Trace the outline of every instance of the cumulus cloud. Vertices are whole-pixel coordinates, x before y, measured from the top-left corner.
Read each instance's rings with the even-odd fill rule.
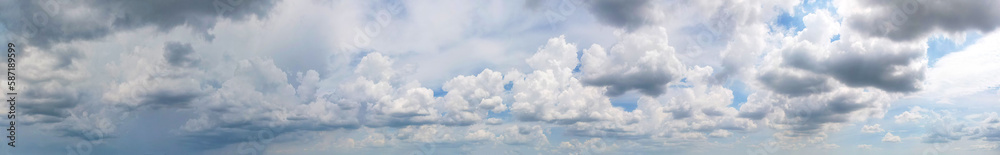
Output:
[[[569,132],[575,135],[594,137],[614,137],[624,139],[647,139],[677,141],[684,143],[705,141],[708,137],[722,138],[731,136],[733,131],[749,131],[757,128],[757,123],[749,119],[739,117],[738,110],[727,105],[731,104],[732,91],[717,85],[708,85],[713,78],[709,75],[713,72],[711,67],[699,67],[686,71],[686,82],[680,84],[685,86],[669,88],[669,92],[658,97],[644,96],[639,98],[637,108],[630,113],[638,115],[639,120],[618,120],[610,122],[582,123],[573,126]]]
[[[827,75],[848,86],[857,87],[869,86],[891,92],[914,92],[921,89],[924,76],[926,62],[924,58],[926,45],[918,44],[897,43],[886,40],[875,39],[867,40],[856,40],[852,37],[844,35],[841,40],[828,49],[818,47],[814,44],[802,42],[796,43],[784,49],[784,61],[785,65],[819,74]]]
[[[882,142],[886,142],[897,143],[901,142],[901,138],[899,136],[895,136],[889,132],[882,138]]]
[[[83,103],[90,103],[84,96],[98,95],[91,91],[84,91],[88,87],[96,87],[95,83],[87,83],[93,71],[83,60],[90,54],[67,46],[59,46],[48,50],[31,47],[19,48],[17,57],[19,62],[36,62],[34,63],[21,63],[16,66],[20,72],[16,72],[17,76],[17,88],[21,95],[17,107],[25,112],[16,117],[28,124],[35,123],[57,123],[70,116],[69,112]]]
[[[811,135],[837,128],[840,123],[846,123],[874,118],[881,118],[885,115],[890,103],[903,94],[921,90],[926,62],[924,52],[927,45],[920,43],[895,42],[887,39],[869,38],[838,28],[838,22],[828,13],[820,12],[807,15],[805,20],[806,30],[782,40],[785,44],[774,51],[764,55],[753,85],[762,87],[764,91],[759,91],[750,95],[747,103],[741,106],[740,115],[747,118],[768,119],[772,127],[780,129],[790,129],[796,135]],[[841,39],[833,42],[829,39],[838,33]]]
[[[502,133],[498,137],[503,143],[513,145],[521,145],[540,146],[549,144],[548,139],[542,127],[537,125],[534,126],[516,125],[505,128]]]
[[[959,97],[963,97],[982,92],[987,91],[1000,85],[1000,80],[991,77],[996,77],[1000,76],[1000,63],[991,60],[1000,59],[1000,56],[996,55],[995,51],[1000,50],[997,46],[992,46],[992,43],[1000,41],[1000,33],[995,32],[986,34],[975,43],[965,48],[964,50],[951,53],[942,57],[931,67],[927,70],[927,89],[923,95],[945,100]]]
[[[961,33],[967,30],[978,30],[984,32],[990,32],[1000,25],[1000,12],[993,8],[1000,6],[1000,4],[993,1],[969,0],[959,0],[955,1],[945,0],[898,0],[880,1],[846,0],[836,2],[838,12],[844,16],[845,24],[869,36],[884,37],[899,41],[909,41],[928,36],[932,33],[938,31],[952,33]]]
[[[359,76],[352,82],[347,82],[340,86],[340,94],[344,99],[337,102],[361,104],[367,110],[366,114],[363,118],[367,125],[378,126],[401,126],[427,124],[435,123],[441,117],[438,109],[434,107],[436,99],[433,95],[433,91],[427,88],[421,87],[419,82],[415,81],[406,81],[398,75],[402,74],[393,68],[393,60],[379,53],[371,53],[364,57],[355,69],[355,73]]]
[[[940,94],[939,98],[962,97],[996,88],[994,56],[995,33],[988,33],[975,45],[941,58],[934,66],[927,67],[927,47],[921,36],[977,30],[989,32],[997,25],[992,3],[921,0],[919,10],[883,38],[877,36],[879,22],[894,18],[888,11],[896,2],[833,1],[835,9],[792,8],[804,0],[736,1],[594,1],[586,6],[595,18],[571,19],[567,22],[601,22],[586,29],[604,24],[625,30],[608,33],[579,28],[499,39],[496,34],[536,33],[537,21],[513,20],[524,7],[536,10],[547,2],[530,0],[515,4],[492,2],[482,5],[461,1],[438,1],[434,4],[401,2],[404,14],[372,17],[381,34],[369,47],[337,52],[325,48],[328,41],[342,39],[346,30],[316,31],[308,20],[267,19],[274,8],[294,10],[314,2],[294,2],[295,6],[279,1],[246,1],[237,5],[225,0],[221,15],[214,1],[142,2],[97,1],[61,2],[0,2],[15,9],[3,9],[0,20],[19,20],[36,10],[49,11],[51,3],[60,9],[43,25],[31,25],[39,30],[10,29],[10,34],[26,37],[27,47],[19,49],[23,84],[20,120],[31,127],[40,126],[64,137],[93,137],[94,131],[106,135],[91,142],[114,137],[121,127],[146,126],[145,122],[123,126],[117,115],[143,110],[186,115],[170,131],[194,149],[224,149],[235,147],[248,136],[268,132],[280,138],[273,152],[309,154],[313,149],[297,149],[299,142],[322,141],[315,146],[330,146],[328,141],[310,135],[327,133],[338,148],[399,154],[398,148],[436,146],[448,153],[468,153],[483,150],[531,151],[554,154],[663,151],[691,153],[718,148],[742,149],[762,135],[774,137],[781,149],[843,149],[827,142],[827,134],[848,126],[860,125],[862,134],[887,132],[881,141],[900,144],[902,139],[882,128],[878,119],[900,123],[917,122],[927,128],[921,139],[926,143],[945,143],[964,140],[985,142],[972,148],[995,149],[1000,137],[1000,117],[995,113],[965,115],[960,111],[913,108],[889,119],[884,115],[904,96],[917,100],[929,94]],[[288,25],[303,25],[303,33],[339,36],[309,39],[324,43],[261,40],[234,40],[230,38],[271,38],[232,34],[228,31],[270,30]],[[798,32],[782,30],[777,16],[784,13],[801,18],[805,28]],[[369,16],[348,11],[328,21],[336,30]],[[352,7],[381,10],[379,3],[351,3],[347,5],[315,8],[335,10]],[[474,49],[470,56],[426,59],[436,52],[468,55]],[[269,43],[276,46],[234,47],[231,42]],[[689,31],[708,27],[709,42],[691,38],[703,33]],[[949,19],[944,15],[965,15],[984,12],[965,18]],[[458,12],[434,10],[442,6],[456,7]],[[136,36],[154,36],[148,41],[129,38]],[[361,34],[374,31],[371,27],[360,27]],[[857,149],[872,149],[873,145],[861,144]],[[576,43],[594,44],[581,50]],[[114,35],[141,31],[122,38]],[[166,10],[147,9],[154,4]],[[106,48],[112,51],[106,53],[93,50]],[[8,29],[24,26],[10,23]]]
[[[590,11],[599,21],[612,26],[633,30],[645,25],[649,23],[650,16],[654,13],[653,3],[649,0],[592,0],[590,6]]]
[[[531,121],[542,121],[563,124],[572,124],[578,122],[585,122],[618,119],[630,119],[627,113],[620,108],[612,107],[609,98],[603,95],[606,90],[593,87],[586,87],[573,75],[572,71],[578,64],[575,44],[566,43],[564,37],[550,38],[546,46],[539,48],[538,52],[526,60],[535,71],[527,74],[513,73],[506,75],[514,78],[511,90],[514,100],[510,107],[511,113],[520,120]]]
[[[709,136],[713,137],[722,138],[728,137],[732,136],[732,133],[726,130],[718,129],[720,130],[716,130],[710,133]]]
[[[925,117],[920,113],[926,111],[918,106],[914,106],[916,107],[912,107],[909,111],[905,111],[902,113],[898,115],[894,116],[895,120],[895,122],[900,124],[910,122],[916,122]]]
[[[161,51],[148,48],[138,48],[132,52],[121,54],[122,61],[108,66],[113,70],[125,71],[123,74],[115,74],[117,78],[125,80],[113,87],[102,95],[103,100],[119,105],[129,107],[151,106],[156,107],[185,107],[192,101],[198,98],[211,89],[208,85],[202,83],[200,77],[205,75],[202,70],[197,69],[177,68],[175,67],[187,67],[194,62],[190,55],[193,51],[189,45],[185,46],[179,43],[167,43],[161,55],[153,54]],[[176,56],[176,60],[171,61],[171,56]]]
[[[187,67],[193,65],[197,65],[198,59],[192,55],[194,51],[190,44],[175,42],[167,42],[164,48],[165,52],[164,52],[163,56],[167,61],[171,65],[176,66]]]
[[[872,149],[872,145],[864,144],[860,144],[862,145],[858,145],[857,148],[859,149],[868,150]]]
[[[864,125],[861,131],[863,133],[880,133],[886,131],[881,128],[880,129],[880,124],[876,124],[874,125]]]
[[[504,85],[510,82],[510,79],[505,79],[501,73],[487,69],[475,76],[458,76],[446,82],[442,89],[448,92],[444,97],[445,110],[447,111],[442,121],[446,124],[467,125],[479,122],[484,119],[488,111],[496,113],[507,111],[507,107],[503,102],[503,97],[505,93]],[[494,121],[493,124],[498,123]]]
[[[0,17],[5,23],[6,28],[18,36],[23,37],[33,45],[41,47],[48,47],[56,43],[100,38],[117,32],[150,26],[162,31],[168,31],[179,26],[186,26],[204,34],[210,41],[212,37],[208,32],[219,20],[245,20],[253,17],[260,18],[266,17],[268,13],[278,1],[201,1],[197,0],[158,2],[143,2],[111,0],[107,1],[2,1],[3,6],[19,6],[5,9]],[[153,5],[158,9],[149,9]]]
[[[1000,148],[1000,144],[996,143],[982,143],[984,144],[979,144],[973,145],[971,146],[975,149],[988,150],[994,150],[998,148]]]
[[[614,45],[608,53],[600,45],[594,45],[585,51],[581,58],[582,62],[580,70],[585,73],[583,81],[589,85],[608,86],[608,96],[617,96],[632,90],[637,90],[646,95],[657,96],[664,93],[667,83],[676,80],[684,66],[675,56],[674,48],[668,45],[668,38],[664,28],[650,29],[644,33],[634,33],[623,37],[621,42]]]

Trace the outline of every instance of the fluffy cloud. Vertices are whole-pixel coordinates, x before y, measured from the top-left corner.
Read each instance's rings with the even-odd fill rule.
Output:
[[[649,23],[649,20],[652,19],[651,14],[655,13],[655,4],[648,0],[592,0],[590,6],[590,12],[600,21],[612,26],[625,28],[631,30],[636,29]]]
[[[611,48],[610,53],[600,46],[595,45],[585,51],[581,58],[582,62],[580,69],[584,74],[583,82],[590,85],[603,86],[608,86],[608,95],[617,96],[632,90],[638,90],[646,95],[657,96],[665,92],[666,84],[677,79],[684,66],[674,55],[674,48],[668,45],[668,40],[665,28],[659,28],[635,33],[624,36],[620,42]]]
[[[807,28],[795,36],[783,38],[784,46],[765,55],[757,75],[756,86],[760,86],[768,91],[756,92],[748,97],[748,103],[740,107],[741,115],[748,118],[767,118],[771,126],[780,129],[790,129],[796,133],[813,134],[832,128],[836,128],[836,124],[883,117],[892,101],[899,97],[901,93],[915,92],[921,89],[926,62],[923,58],[926,45],[919,43],[895,42],[885,39],[865,38],[856,34],[849,30],[839,30],[838,26],[828,26],[828,24],[838,24],[830,14],[821,11],[814,14],[806,15],[805,23]],[[840,34],[840,40],[828,41],[834,34]]]
[[[414,125],[436,123],[441,116],[438,109],[434,107],[436,100],[432,90],[420,86],[419,82],[413,81],[405,81],[399,77],[400,73],[393,69],[393,60],[378,53],[374,53],[366,55],[357,66],[355,73],[359,76],[352,82],[347,82],[340,86],[340,94],[344,99],[337,102],[346,103],[356,103],[366,107],[366,114],[363,118],[367,125],[378,126],[399,126]]]
[[[994,112],[966,115],[960,119],[955,117],[954,114],[948,111],[936,111],[928,110],[924,113],[929,116],[926,120],[927,125],[926,128],[927,132],[922,138],[922,142],[927,143],[947,143],[964,139],[973,140],[995,141],[1000,140],[1000,134],[998,124],[1000,117]]]
[[[8,30],[19,36],[23,37],[33,45],[43,47],[48,47],[57,43],[78,40],[86,40],[100,38],[116,32],[150,26],[155,27],[162,31],[167,31],[179,26],[186,26],[204,34],[207,40],[211,40],[212,36],[207,31],[213,27],[220,20],[245,20],[254,17],[266,17],[268,13],[278,1],[203,1],[195,0],[149,3],[142,2],[110,0],[112,1],[2,1],[3,6],[19,6],[5,9],[0,17],[6,24]],[[159,9],[148,9],[154,5]]]
[[[188,66],[195,65],[199,60],[191,55],[195,52],[194,51],[190,44],[184,44],[177,42],[167,42],[164,48],[165,52],[164,52],[163,56],[170,65],[187,67]]]
[[[859,145],[857,147],[858,149],[862,149],[867,150],[872,149],[872,145],[864,144]]]
[[[720,130],[716,130],[710,133],[709,136],[714,137],[723,138],[732,136],[732,133],[726,130],[718,129]]]
[[[103,100],[119,105],[130,107],[150,106],[157,107],[185,107],[192,101],[200,97],[205,93],[211,90],[210,86],[202,83],[200,78],[206,75],[202,70],[185,68],[192,64],[193,50],[190,46],[174,42],[166,43],[162,51],[146,48],[136,48],[134,52],[124,53],[120,56],[122,61],[108,66],[113,70],[124,71],[118,74],[111,74],[124,81],[112,87],[102,95]],[[163,53],[162,56],[154,53]]]
[[[1000,59],[994,52],[1000,49],[990,43],[1000,41],[1000,33],[987,33],[974,44],[970,45],[963,50],[952,53],[940,58],[927,72],[927,90],[925,90],[923,95],[945,100],[953,98],[968,96],[977,93],[987,91],[991,88],[995,88],[1000,85],[1000,81],[993,77],[1000,77],[1000,63],[991,60]]]
[[[648,153],[652,151],[698,153],[743,149],[769,135],[778,141],[757,144],[779,144],[782,149],[843,149],[827,142],[827,134],[846,126],[862,125],[861,133],[886,133],[880,126],[890,119],[898,123],[914,122],[927,128],[922,140],[926,143],[945,143],[965,140],[986,142],[972,147],[993,150],[1000,134],[997,113],[966,115],[961,112],[915,107],[891,118],[884,115],[903,97],[957,98],[996,88],[994,54],[995,33],[990,33],[963,51],[948,54],[931,67],[927,66],[925,36],[978,30],[988,32],[997,25],[996,12],[988,9],[994,3],[921,0],[919,10],[884,38],[876,37],[879,22],[894,18],[885,14],[898,1],[876,2],[837,0],[833,9],[791,8],[802,3],[823,3],[797,0],[738,1],[592,1],[586,5],[594,18],[567,17],[567,30],[538,30],[540,23],[519,9],[526,6],[536,11],[546,2],[485,2],[445,1],[399,3],[403,13],[390,15],[391,22],[382,25],[386,16],[362,14],[353,8],[383,10],[380,2],[338,2],[330,6],[311,6],[317,2],[247,1],[233,5],[220,15],[214,1],[196,2],[38,1],[1,3],[24,8],[4,9],[3,21],[18,20],[53,3],[60,11],[32,33],[10,28],[10,34],[26,37],[19,59],[24,82],[19,120],[59,136],[83,138],[99,144],[105,138],[116,138],[120,127],[146,126],[145,122],[123,126],[118,116],[141,110],[180,115],[170,130],[188,147],[199,149],[227,149],[241,146],[247,136],[268,132],[278,137],[265,153],[310,154],[311,149],[298,149],[300,143],[316,140],[320,149],[335,141],[337,148],[398,154],[413,146],[439,146],[444,154],[502,150],[535,153]],[[357,32],[374,31],[362,23],[368,19],[378,27],[367,46],[338,52],[329,42],[341,41]],[[801,17],[805,28],[798,32],[783,29],[784,12],[793,18]],[[601,24],[624,29],[613,32],[593,32]],[[297,38],[301,35],[335,36],[279,41],[266,38]],[[899,143],[903,138],[887,132],[883,142]],[[313,18],[284,18],[288,16],[309,16],[336,11],[336,15]],[[941,18],[945,15],[968,15],[978,20]],[[173,10],[148,10],[150,4]],[[533,33],[504,39],[499,35]],[[858,149],[872,149],[873,145],[858,145]],[[576,43],[593,45],[581,50]],[[99,145],[96,150],[117,149]],[[280,19],[260,18],[282,15]],[[581,1],[561,1],[576,5]],[[439,10],[443,5],[455,10]]]
[[[539,49],[535,55],[527,59],[528,64],[536,70],[528,74],[513,73],[506,75],[514,78],[511,90],[514,100],[510,107],[511,113],[520,120],[531,121],[542,121],[563,124],[572,124],[578,122],[584,122],[623,119],[632,119],[623,109],[612,107],[608,98],[603,95],[606,90],[594,87],[586,87],[573,75],[572,71],[578,64],[575,45],[566,43],[563,37],[549,39],[547,45]]]
[[[897,143],[901,142],[901,138],[899,136],[895,136],[889,132],[882,138],[882,142],[886,142]]]
[[[39,123],[57,123],[70,116],[70,112],[80,110],[83,103],[93,103],[83,98],[86,96],[99,95],[92,91],[85,91],[87,87],[99,87],[98,83],[89,83],[93,70],[84,60],[89,55],[87,51],[80,51],[67,46],[54,47],[48,50],[28,46],[23,48],[19,48],[17,57],[19,62],[35,62],[33,63],[20,63],[16,66],[18,70],[16,87],[20,94],[17,107],[20,113],[17,118],[26,124]]]
[[[880,124],[877,124],[873,125],[864,125],[861,131],[861,132],[866,133],[880,133],[886,131],[881,128],[880,129]]]
[[[863,40],[855,40],[853,36],[844,35],[841,41],[835,42],[834,46],[826,50],[822,45],[818,47],[814,44],[805,42],[794,43],[784,49],[784,64],[792,67],[809,71],[815,73],[829,76],[848,86],[855,87],[862,87],[869,86],[891,92],[913,92],[921,89],[921,82],[924,78],[924,74],[926,62],[924,58],[926,45],[919,44],[896,43],[886,40],[877,39]]]
[[[991,8],[1000,7],[1000,3],[993,1],[967,0],[952,1],[948,0],[901,0],[879,1],[849,0],[844,0],[833,3],[837,6],[837,12],[844,16],[845,24],[858,30],[862,33],[870,36],[885,37],[899,41],[907,41],[919,39],[937,31],[960,33],[969,30],[978,30],[984,32],[990,32],[1000,25],[1000,11]]]
[[[501,73],[487,69],[475,76],[459,76],[452,79],[445,83],[442,89],[448,92],[444,97],[445,108],[447,112],[444,117],[443,123],[448,124],[467,125],[480,122],[486,116],[487,112],[492,112],[497,113],[506,111],[507,107],[503,102],[503,97],[505,93],[504,85],[512,80],[505,80]],[[501,123],[493,120],[491,124]]]
[[[926,111],[918,106],[914,107],[910,109],[912,110],[906,111],[896,116],[894,116],[895,120],[895,122],[900,124],[910,122],[916,122],[919,120],[924,118],[924,116],[920,113]]]

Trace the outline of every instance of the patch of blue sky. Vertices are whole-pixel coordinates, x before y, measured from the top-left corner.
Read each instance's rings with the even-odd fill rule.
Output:
[[[506,121],[503,122],[511,122],[508,120],[512,120],[513,118],[513,117],[509,110],[507,110],[505,111],[499,112],[499,113],[491,111],[488,111],[487,116],[487,118],[496,118],[501,119]],[[507,106],[511,105],[511,103],[505,103]]]
[[[620,96],[610,98],[610,101],[613,107],[619,107],[628,112],[630,112],[636,109],[637,107],[637,102],[640,96],[638,93],[633,92],[629,92]]]
[[[775,24],[782,28],[796,32],[802,31],[805,27],[803,20],[802,20],[804,16],[817,10],[823,9],[835,14],[835,11],[830,2],[832,0],[803,0],[802,4],[794,8],[792,12],[784,12],[776,18]],[[773,31],[785,31],[783,30],[772,30]]]
[[[942,57],[950,53],[959,51],[963,50],[968,46],[975,43],[978,39],[982,37],[982,34],[977,32],[968,32],[965,37],[965,41],[960,43],[956,43],[956,41],[945,37],[932,37],[928,39],[927,43],[929,47],[927,51],[928,62],[932,68],[936,61]]]
[[[746,84],[739,80],[731,80],[724,86],[732,91],[734,98],[733,96],[732,103],[728,106],[735,108],[739,108],[740,105],[747,102],[748,101],[748,97],[750,93],[748,89],[747,88]]]
[[[436,97],[442,97],[446,95],[447,95],[448,92],[443,90],[441,87],[437,87],[432,89],[433,93],[433,96]]]
[[[794,16],[790,13],[785,12],[778,16],[778,17],[774,23],[781,27],[780,28],[788,29],[792,29],[796,32],[803,30],[805,26],[802,20],[802,15],[800,15]]]

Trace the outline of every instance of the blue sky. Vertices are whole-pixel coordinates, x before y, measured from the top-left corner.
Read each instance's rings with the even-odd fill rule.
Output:
[[[655,0],[475,1],[443,0],[421,1],[358,1],[346,0],[221,2],[190,0],[152,3],[133,1],[0,1],[7,8],[0,11],[1,40],[17,44],[19,92],[17,146],[0,148],[0,154],[567,154],[1000,154],[1000,65],[1000,34],[994,30],[1000,26],[1000,4],[993,1],[903,0],[879,1],[849,0],[659,1]]]

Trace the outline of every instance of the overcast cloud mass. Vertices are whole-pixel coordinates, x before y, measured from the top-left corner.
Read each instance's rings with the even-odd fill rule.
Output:
[[[2,146],[2,154],[557,154],[1000,154],[1000,31],[1000,2],[993,0],[544,0],[481,1],[447,0],[408,1],[396,0],[182,0],[166,1],[92,0],[0,0],[0,41],[16,44],[17,105],[16,120],[16,147]]]

